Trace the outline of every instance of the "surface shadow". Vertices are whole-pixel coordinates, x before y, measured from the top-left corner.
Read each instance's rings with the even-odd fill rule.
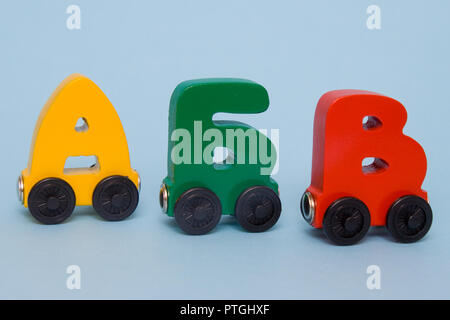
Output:
[[[167,219],[164,219],[164,223],[163,223],[165,227],[166,227],[171,230],[169,231],[175,232],[179,234],[182,234],[187,235],[177,224],[174,218],[172,217],[167,217]]]
[[[385,226],[372,226],[362,240],[350,246],[357,246],[363,244],[368,241],[372,241],[374,239],[384,239],[387,241],[391,241],[395,242],[389,234]],[[324,233],[322,229],[312,228],[306,232],[307,236],[316,239],[321,240],[331,245],[340,246],[329,240]]]
[[[199,236],[205,236],[214,234],[218,232],[221,232],[227,228],[231,228],[239,232],[243,232],[252,233],[245,230],[240,225],[234,217],[229,215],[223,215],[220,220],[216,227],[209,232]],[[180,234],[189,235],[180,228],[176,222],[175,218],[171,217],[167,217],[165,220],[164,225]],[[264,232],[268,232],[275,229],[276,225],[270,229]]]
[[[39,224],[44,225],[41,223],[33,217],[28,209],[22,206],[20,210],[21,215],[27,220],[30,222],[37,224]]]
[[[123,220],[116,221],[112,221],[106,220],[99,215],[92,206],[79,206],[75,208],[70,217],[58,224],[61,225],[75,221],[83,217],[87,217],[96,219],[98,221],[106,222],[110,223],[128,221],[132,220],[136,218],[136,212],[133,212],[130,216]],[[35,224],[42,225],[46,225],[33,217],[28,208],[22,207],[20,211],[22,216],[27,220]]]
[[[328,241],[328,240],[322,230],[323,229],[319,229],[313,228],[312,227],[308,229],[306,233],[307,235],[308,236],[315,239],[320,239],[323,241]],[[304,231],[305,230],[301,230],[302,234]]]

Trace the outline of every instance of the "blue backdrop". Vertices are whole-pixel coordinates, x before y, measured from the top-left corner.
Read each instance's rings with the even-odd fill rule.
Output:
[[[42,1],[3,1],[0,12],[0,167],[0,298],[275,298],[449,298],[450,237],[448,148],[450,45],[450,1],[242,1],[238,0],[222,1]],[[361,243],[350,247],[337,247],[326,241],[320,230],[314,230],[302,220],[299,209],[300,197],[310,181],[313,117],[317,100],[325,91],[343,88],[364,89],[379,92],[397,99],[407,107],[409,118],[404,131],[423,145],[428,158],[428,172],[423,187],[428,193],[435,217],[430,233],[419,243],[401,244],[391,241],[384,228],[373,229]],[[250,123],[258,128],[280,128],[280,168],[275,178],[280,184],[283,212],[278,224],[268,232],[259,234],[245,233],[232,218],[224,218],[214,232],[197,238],[183,234],[172,220],[161,213],[157,198],[161,180],[166,174],[168,105],[171,92],[180,81],[201,77],[238,77],[251,79],[265,85],[272,102],[268,111],[259,115],[225,116]],[[75,71],[88,76],[101,87],[115,107],[123,123],[129,143],[132,164],[142,175],[141,205],[129,220],[113,224],[98,218],[91,208],[78,208],[66,223],[53,226],[40,225],[17,200],[15,185],[20,171],[26,166],[33,129],[41,108],[60,81]],[[67,290],[66,267],[77,264],[81,269],[81,290]],[[73,3],[81,8],[81,30],[68,30],[66,8]],[[366,8],[373,3],[381,8],[381,30],[368,30]],[[368,290],[366,267],[377,264],[381,270],[381,290]]]

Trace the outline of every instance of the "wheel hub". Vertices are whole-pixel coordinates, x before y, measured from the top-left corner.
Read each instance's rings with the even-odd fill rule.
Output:
[[[160,189],[159,198],[160,205],[164,213],[167,213],[168,205],[168,192],[167,188],[165,184],[162,184]]]
[[[123,206],[123,199],[122,195],[118,194],[114,194],[116,195],[113,195],[112,200],[111,198],[112,204],[113,206],[119,208]]]
[[[17,186],[18,197],[21,204],[25,203],[24,202],[24,197],[23,199],[24,193],[24,184],[23,177],[21,174],[18,179]]]
[[[193,214],[195,219],[200,221],[205,219],[207,216],[207,211],[203,206],[199,206],[194,209],[194,214]]]
[[[60,205],[60,201],[56,197],[52,196],[50,197],[49,197],[47,201],[47,205],[48,209],[53,210],[54,210],[58,209]]]
[[[409,228],[414,229],[415,229],[421,226],[423,223],[425,219],[424,220],[424,215],[422,211],[423,210],[418,209],[409,217],[407,223]]]
[[[354,215],[345,219],[344,226],[347,231],[352,232],[358,231],[358,230],[360,226],[360,219],[358,218],[359,217]]]
[[[255,209],[255,215],[256,217],[261,219],[267,217],[270,213],[270,209],[269,207],[262,204],[258,205],[257,205]]]

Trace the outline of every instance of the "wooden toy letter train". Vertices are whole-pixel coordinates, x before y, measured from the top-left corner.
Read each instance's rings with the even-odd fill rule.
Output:
[[[269,229],[277,222],[281,212],[281,204],[278,194],[278,184],[268,175],[261,175],[262,165],[258,156],[254,163],[236,163],[241,156],[248,160],[251,152],[258,154],[262,138],[268,143],[271,152],[276,152],[270,140],[257,130],[243,123],[232,121],[212,121],[213,115],[218,112],[241,113],[258,113],[266,111],[270,103],[267,92],[261,85],[247,80],[237,79],[204,79],[187,81],[178,85],[172,95],[169,112],[169,126],[168,175],[163,181],[159,196],[161,207],[170,216],[174,216],[180,228],[189,234],[203,234],[212,230],[220,220],[221,215],[234,215],[243,228],[252,232],[260,232]],[[250,145],[250,139],[245,139],[245,146],[239,151],[237,136],[233,136],[232,146],[229,152],[232,157],[222,163],[195,163],[190,159],[195,157],[195,146],[191,143],[188,148],[190,164],[182,163],[174,164],[172,151],[175,143],[171,138],[175,130],[182,129],[194,136],[195,132],[194,122],[201,123],[203,131],[217,130],[218,136],[227,137],[227,132],[241,132],[248,137],[254,135],[254,150]],[[203,143],[198,149],[201,157],[211,142]],[[215,138],[216,147],[227,147],[223,140],[218,144]],[[210,148],[207,156],[211,157],[214,149]]]
[[[354,90],[335,90],[322,95],[317,105],[314,121],[313,150],[311,184],[301,198],[300,206],[303,217],[313,228],[322,228],[328,239],[339,245],[351,245],[362,239],[371,226],[386,226],[393,238],[400,242],[414,242],[425,236],[432,224],[432,212],[426,193],[421,187],[426,174],[426,156],[421,146],[402,132],[408,116],[403,105],[394,99],[373,92]],[[170,100],[167,169],[159,194],[160,206],[168,216],[174,216],[177,223],[184,232],[195,235],[208,233],[217,225],[222,215],[233,215],[245,230],[252,232],[266,231],[276,224],[281,214],[281,205],[278,185],[270,176],[274,165],[262,161],[259,155],[264,152],[276,160],[276,149],[271,140],[258,130],[238,121],[218,121],[212,119],[215,113],[260,113],[268,110],[269,98],[265,87],[249,80],[220,78],[183,81],[175,89]],[[135,211],[139,201],[140,181],[138,173],[131,168],[127,141],[119,118],[113,106],[101,90],[90,79],[74,73],[61,83],[44,106],[35,127],[27,168],[22,171],[18,181],[19,199],[37,220],[45,224],[56,224],[65,221],[72,213],[75,206],[91,205],[105,220],[116,221],[125,219]],[[66,168],[67,158],[93,156],[97,159],[92,166],[77,168]],[[225,149],[228,155],[219,162],[212,161],[217,148]],[[218,138],[229,137],[230,130],[239,133],[226,142]],[[201,139],[198,143],[194,135],[201,133]]]
[[[426,157],[423,149],[417,142],[402,133],[408,115],[402,104],[391,98],[371,92],[354,90],[338,90],[326,93],[320,98],[315,113],[311,185],[304,194],[301,201],[301,210],[306,221],[316,228],[322,228],[329,239],[339,245],[354,244],[364,237],[370,226],[386,226],[394,238],[402,242],[413,242],[422,238],[428,231],[432,222],[432,212],[427,200],[427,193],[420,188],[426,174]],[[364,159],[370,159],[372,163],[364,164]]]
[[[126,138],[119,118],[113,106],[101,90],[90,79],[78,74],[73,74],[64,80],[57,88],[42,109],[33,134],[28,166],[19,177],[18,185],[19,199],[37,220],[45,224],[55,224],[63,222],[71,215],[75,206],[93,205],[98,214],[107,220],[115,221],[124,219],[133,213],[138,204],[140,179],[138,173],[131,168]],[[64,168],[68,157],[93,156],[98,160],[92,166],[83,168]],[[76,126],[78,121],[83,124]]]

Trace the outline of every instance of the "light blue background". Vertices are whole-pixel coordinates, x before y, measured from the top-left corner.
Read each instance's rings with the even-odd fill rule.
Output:
[[[449,152],[448,143],[450,47],[450,1],[241,1],[40,1],[3,1],[0,7],[0,166],[0,298],[224,298],[274,299],[333,298],[449,298],[450,275]],[[392,242],[383,227],[372,231],[360,244],[349,247],[335,247],[326,241],[320,230],[313,230],[300,217],[299,200],[310,179],[313,116],[317,100],[325,91],[343,88],[367,89],[388,95],[404,103],[410,116],[404,131],[421,143],[428,155],[428,172],[423,187],[428,191],[435,217],[431,232],[421,241],[412,245]],[[246,77],[263,84],[269,92],[272,105],[265,114],[227,117],[245,121],[259,128],[280,128],[280,171],[274,178],[280,183],[283,212],[278,224],[269,232],[258,234],[245,233],[232,218],[223,219],[213,233],[198,237],[184,235],[171,219],[161,213],[157,198],[160,182],[166,174],[167,116],[170,93],[179,82],[193,77]],[[131,219],[118,223],[103,222],[90,208],[78,208],[66,223],[54,226],[39,225],[17,201],[15,185],[18,174],[26,166],[33,129],[40,110],[56,86],[68,75],[77,72],[88,76],[101,87],[118,111],[126,131],[133,165],[141,174],[143,185],[139,207]],[[80,265],[82,272],[82,290],[67,290],[65,268],[72,264]],[[366,27],[366,9],[371,3],[381,6],[382,29],[370,31]],[[66,28],[66,8],[70,3],[81,6],[81,30],[71,31]],[[381,290],[368,291],[366,269],[371,263],[381,267]]]

